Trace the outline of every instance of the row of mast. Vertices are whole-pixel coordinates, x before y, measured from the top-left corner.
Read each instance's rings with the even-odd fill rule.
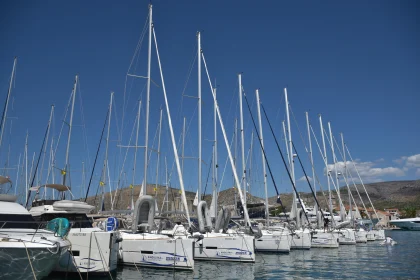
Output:
[[[199,31],[197,37],[198,49],[197,53],[198,59],[198,158],[198,188],[197,192],[199,200],[201,200],[202,182],[202,136],[201,125],[202,119],[201,64],[203,59],[209,81],[214,102],[214,133],[213,156],[213,187],[214,211],[211,215],[217,216],[218,177],[217,172],[218,165],[217,152],[217,118],[219,120],[234,175],[235,182],[244,208],[245,221],[249,224],[249,219],[246,205],[247,199],[246,167],[244,145],[244,128],[242,102],[243,89],[242,84],[242,75],[238,73],[240,117],[241,149],[242,168],[240,181],[236,171],[236,163],[232,156],[217,101],[216,89],[211,84],[201,45],[201,36]],[[170,132],[178,175],[180,181],[182,198],[184,206],[187,210],[187,206],[182,175],[184,165],[185,118],[184,117],[182,140],[182,166],[180,163],[173,132],[169,109],[157,45],[156,38],[153,27],[152,12],[152,5],[149,5],[148,63],[147,70],[146,113],[145,139],[144,147],[144,167],[143,180],[139,196],[147,193],[148,142],[151,69],[151,63],[152,33],[154,38],[163,88]],[[323,158],[327,172],[327,181],[329,196],[329,203],[330,213],[332,213],[332,204],[330,179],[334,186],[340,201],[341,215],[344,218],[340,193],[337,166],[337,158],[335,154],[333,137],[330,123],[328,121],[329,138],[333,158],[334,170],[336,185],[331,177],[331,173],[328,169],[328,164],[322,117],[319,115],[323,149]],[[286,145],[290,170],[291,170],[292,184],[296,182],[294,167],[294,158],[287,91],[286,87],[284,90],[286,107],[287,123],[287,136]],[[63,179],[63,184],[65,187],[69,164],[69,155],[75,99],[78,82],[78,76],[76,75],[72,93],[70,118],[64,168],[62,169]],[[102,192],[101,207],[104,202],[104,187],[109,169],[108,164],[108,153],[112,106],[114,93],[112,92],[110,98],[105,156],[101,178]],[[8,107],[17,59],[15,58],[7,97],[0,130],[0,147],[2,142]],[[267,225],[269,216],[266,165],[266,159],[262,153],[262,159],[265,199],[265,210]],[[307,127],[309,142],[309,152],[312,169],[313,186],[316,186],[309,118],[307,111],[306,114]],[[139,130],[140,116],[142,101],[138,104],[136,137],[133,172],[133,186],[136,167]],[[261,103],[258,89],[256,91],[259,131],[261,145],[264,150],[263,132],[260,107]],[[162,110],[160,110],[158,147],[158,157],[156,170],[156,189],[157,187],[160,152],[162,117]],[[347,173],[345,143],[342,135],[340,133],[344,158],[344,177],[349,188],[346,177]],[[293,194],[292,216],[298,218],[296,203],[297,199],[296,193]],[[54,106],[52,106],[46,134],[48,138],[54,110]],[[27,168],[27,137],[25,143],[26,161],[25,165],[26,175],[25,182],[28,187]],[[353,198],[349,191],[350,210]],[[286,136],[286,129],[283,121],[284,136]],[[42,152],[45,160],[46,147]],[[52,155],[52,165],[54,161],[54,155]],[[111,205],[114,205],[111,198]],[[131,202],[133,206],[133,196]]]

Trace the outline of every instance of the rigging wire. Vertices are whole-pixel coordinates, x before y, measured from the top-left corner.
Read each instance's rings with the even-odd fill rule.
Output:
[[[270,165],[267,158],[265,150],[261,142],[261,138],[256,125],[248,100],[246,95],[244,91],[243,93],[247,106],[249,112],[251,117],[255,132],[256,132],[258,140],[259,140],[260,147],[263,153],[269,172],[278,197],[278,201],[282,208],[283,213],[287,214],[286,213],[285,208],[281,200],[279,192],[276,184],[274,178]],[[285,163],[286,170],[289,172],[286,165]],[[286,219],[288,223],[288,219],[286,215]],[[293,185],[293,181],[291,179],[292,183]]]
[[[103,137],[103,136],[107,122],[108,117],[109,113],[109,109],[108,108],[104,124],[99,142],[98,147],[93,165],[91,175],[90,177],[88,186],[85,197],[84,202],[86,202],[90,188],[96,165],[97,160],[99,153]],[[94,204],[96,204],[96,200],[97,194],[95,196]]]

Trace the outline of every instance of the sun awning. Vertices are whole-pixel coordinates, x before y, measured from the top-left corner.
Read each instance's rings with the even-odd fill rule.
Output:
[[[4,176],[0,176],[0,185],[3,184],[8,183],[12,183],[12,180],[11,182],[10,178]]]
[[[44,187],[54,189],[58,191],[66,191],[72,189],[68,186],[65,186],[61,184],[47,184],[45,185],[33,187],[30,188],[31,191],[37,191],[41,188]]]

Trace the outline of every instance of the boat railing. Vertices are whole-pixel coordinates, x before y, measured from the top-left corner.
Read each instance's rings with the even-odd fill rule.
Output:
[[[47,235],[53,235],[57,237],[57,230],[53,230],[48,228],[47,227],[50,221],[1,221],[0,219],[0,238],[3,238],[1,237],[7,233],[4,232],[7,232],[15,230],[19,230],[19,233],[23,233],[28,235],[32,235],[31,241],[33,241],[33,238],[39,233],[41,233]],[[71,224],[70,227],[71,229]]]

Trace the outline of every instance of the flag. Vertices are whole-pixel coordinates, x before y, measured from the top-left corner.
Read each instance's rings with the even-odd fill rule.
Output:
[[[99,182],[100,186],[104,186],[106,184],[102,181]]]
[[[131,184],[129,186],[130,189],[133,189],[134,186]]]
[[[61,170],[61,175],[66,175],[66,171],[65,170]]]

